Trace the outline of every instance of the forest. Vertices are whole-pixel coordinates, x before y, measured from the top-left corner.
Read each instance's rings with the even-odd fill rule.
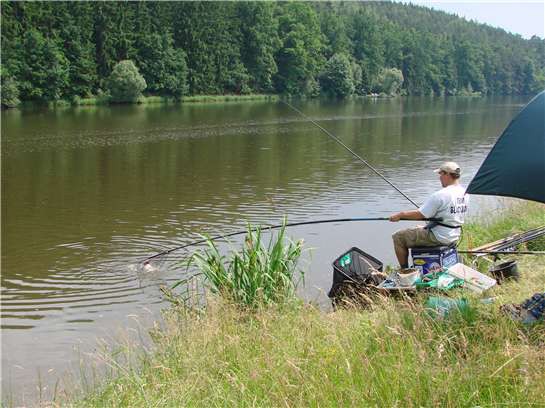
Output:
[[[1,54],[2,106],[15,106],[21,102],[77,101],[85,98],[106,97],[113,102],[134,102],[141,94],[178,99],[193,95],[209,95],[276,94],[311,97],[321,95],[340,97],[374,94],[397,95],[519,95],[534,94],[545,87],[545,41],[536,36],[527,40],[499,29],[420,6],[390,2],[116,2],[21,2],[1,1]]]

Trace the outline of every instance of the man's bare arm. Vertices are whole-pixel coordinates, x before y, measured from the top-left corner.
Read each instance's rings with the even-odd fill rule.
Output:
[[[417,210],[413,210],[411,211],[405,211],[399,212],[390,216],[389,219],[390,221],[395,222],[399,221],[400,219],[415,220],[420,220],[425,219],[424,215],[419,211]]]

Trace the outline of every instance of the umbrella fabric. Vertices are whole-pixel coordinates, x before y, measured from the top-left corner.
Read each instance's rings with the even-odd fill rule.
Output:
[[[472,194],[506,196],[531,200],[545,203],[545,91],[543,91],[532,99],[510,123],[499,138],[468,187],[466,192]]]

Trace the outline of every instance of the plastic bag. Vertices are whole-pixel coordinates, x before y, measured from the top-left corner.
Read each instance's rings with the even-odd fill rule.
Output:
[[[463,286],[464,282],[463,280],[452,276],[447,273],[443,272],[439,272],[430,276],[432,274],[425,275],[419,279],[416,283],[416,288],[418,289],[431,288],[443,290],[449,290],[454,288]]]

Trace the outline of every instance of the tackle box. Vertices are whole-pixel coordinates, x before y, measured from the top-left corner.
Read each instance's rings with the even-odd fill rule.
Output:
[[[437,273],[458,263],[458,255],[455,244],[449,246],[429,247],[416,247],[411,249],[412,265],[415,268],[419,269],[423,275],[430,273]]]

